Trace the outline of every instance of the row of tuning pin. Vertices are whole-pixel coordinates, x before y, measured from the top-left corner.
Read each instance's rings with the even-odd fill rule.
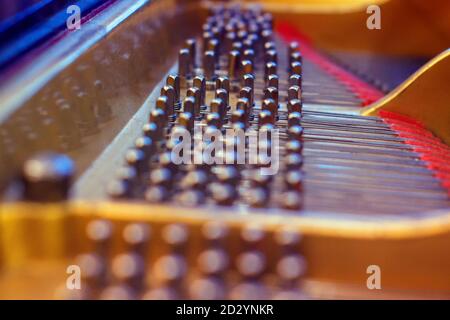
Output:
[[[200,229],[200,248],[193,251],[191,229],[181,224],[169,224],[157,229],[148,224],[140,223],[128,223],[121,231],[121,240],[124,250],[120,253],[111,255],[114,236],[113,223],[105,220],[93,220],[86,226],[86,234],[93,247],[92,251],[77,256],[75,262],[82,270],[82,290],[75,293],[58,292],[66,298],[77,299],[227,299],[300,299],[306,297],[302,291],[302,281],[306,272],[306,260],[300,253],[301,237],[299,232],[288,229],[281,229],[272,236],[258,226],[250,225],[240,228],[238,237],[239,249],[236,253],[230,249],[232,232],[226,225],[220,222],[205,222]],[[156,248],[153,243],[160,238],[157,246],[165,250],[153,258],[151,254]],[[269,242],[275,247],[270,255],[267,250]],[[276,281],[269,284],[267,280],[274,277]],[[274,252],[276,256],[274,260],[269,260]],[[154,234],[159,229],[160,234]]]

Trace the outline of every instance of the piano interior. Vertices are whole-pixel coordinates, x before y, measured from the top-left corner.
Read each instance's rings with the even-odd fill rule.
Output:
[[[7,299],[440,299],[450,299],[450,50],[449,1],[392,0],[388,1],[340,0],[223,1],[178,0],[92,1],[18,1],[5,5],[0,24],[0,298]]]

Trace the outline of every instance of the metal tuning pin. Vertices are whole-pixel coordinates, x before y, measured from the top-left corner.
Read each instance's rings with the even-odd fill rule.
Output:
[[[194,38],[190,38],[185,41],[185,48],[189,50],[190,54],[190,60],[191,68],[193,71],[196,67],[196,62],[197,46],[196,41]]]
[[[304,129],[299,125],[293,125],[289,127],[288,131],[288,135],[289,139],[301,141],[303,141],[303,137]]]
[[[164,119],[164,123],[166,123],[168,121],[169,115],[171,111],[169,105],[169,101],[168,97],[164,96],[161,96],[157,99],[155,108],[163,111]]]
[[[278,108],[279,101],[278,98],[278,89],[275,87],[266,87],[268,88],[264,89],[264,99],[272,99],[275,103],[276,107]]]
[[[290,75],[292,75],[296,74],[301,75],[302,73],[302,63],[297,61],[290,63],[291,68],[290,73]]]
[[[205,51],[203,58],[203,66],[204,76],[205,76],[207,80],[212,81],[216,78],[215,69],[216,59],[214,51]]]
[[[279,77],[275,74],[270,74],[267,78],[267,87],[272,87],[276,89],[278,92],[279,84]]]
[[[227,90],[220,88],[215,90],[215,98],[221,99],[224,105],[223,111],[221,114],[221,116],[225,117],[226,115],[226,111],[228,110],[229,106],[229,93]]]
[[[236,111],[241,110],[243,111],[244,122],[243,122],[246,128],[248,126],[248,122],[250,118],[251,109],[250,108],[250,103],[248,99],[244,97],[242,97],[238,99],[236,106]]]
[[[275,101],[275,100],[270,97],[269,97],[265,99],[264,98],[262,105],[262,109],[263,111],[266,110],[270,112],[272,117],[274,121],[275,120],[278,114],[278,107]],[[271,122],[272,124],[275,122]]]
[[[300,154],[301,156],[303,149],[303,143],[297,140],[290,140],[286,143],[285,147],[287,155],[288,154],[294,153],[296,154]]]
[[[206,118],[207,126],[210,127],[214,127],[218,129],[221,129],[222,127],[222,119],[218,113],[216,112],[212,112],[208,114]],[[217,109],[221,108],[217,105],[213,107],[215,108],[213,109]]]
[[[227,91],[229,94],[230,90],[230,82],[229,78],[224,76],[221,76],[216,79],[216,89],[223,89]]]
[[[253,74],[254,72],[254,68],[253,63],[249,60],[242,60],[241,63],[241,72],[243,75],[248,74]]]
[[[267,124],[273,124],[275,123],[274,119],[274,115],[270,111],[266,109],[261,111],[258,116],[258,124],[259,128]]]
[[[299,86],[295,85],[294,86],[290,86],[288,90],[288,101],[295,100],[297,100],[301,98],[301,91]]]
[[[193,133],[195,120],[193,114],[189,112],[184,112],[180,114],[178,121],[179,121],[179,125],[184,128],[191,133]]]
[[[163,96],[167,97],[167,115],[170,121],[174,121],[175,117],[175,113],[176,93],[174,87],[173,87],[169,85],[166,85],[162,87],[160,92],[161,96]]]
[[[239,93],[239,98],[244,98],[248,100],[248,105],[249,109],[248,114],[250,115],[252,111],[254,104],[254,92],[252,88],[247,86],[246,86],[242,88]]]
[[[288,116],[288,126],[289,128],[295,126],[300,126],[302,116],[300,112],[290,112]]]
[[[136,139],[135,144],[135,146],[137,150],[141,150],[144,154],[146,161],[148,161],[152,155],[154,150],[154,144],[151,138],[144,136]]]
[[[231,50],[228,55],[228,75],[229,79],[233,81],[237,79],[240,73],[240,52],[236,50]]]
[[[298,86],[301,90],[302,88],[302,75],[298,74],[292,74],[289,78],[289,86]]]
[[[220,98],[214,98],[211,102],[210,109],[212,113],[217,113],[222,120],[222,122],[226,115],[226,106],[224,100]],[[219,89],[216,90],[216,94],[218,90],[222,90],[224,89]]]
[[[266,51],[265,50],[264,59],[265,64],[269,63],[270,62],[277,63],[278,59],[277,51],[273,49],[270,49]]]
[[[277,73],[277,64],[275,62],[271,61],[269,63],[268,61],[265,65],[264,73],[266,81],[270,74],[271,75],[276,75]]]
[[[215,182],[215,183],[210,184],[209,189],[213,200],[217,205],[226,206],[232,206],[237,197],[237,193],[235,187],[229,184],[227,184]]]
[[[175,104],[179,104],[181,100],[179,99],[181,98],[180,91],[181,88],[180,79],[178,75],[170,75],[167,77],[166,84],[174,88],[175,94]]]
[[[163,128],[165,128],[167,123],[167,116],[165,111],[161,108],[155,108],[155,109],[151,111],[150,116],[149,122],[155,122],[157,125],[161,130],[161,132],[163,132]]]
[[[194,100],[194,104],[192,112],[191,112],[195,119],[196,117],[196,119],[200,118],[201,114],[200,115],[201,107],[201,91],[200,89],[195,87],[192,87],[187,90],[187,97],[192,97]],[[186,99],[184,103],[185,105],[186,103]],[[186,105],[183,106],[186,107]]]
[[[250,49],[246,49],[243,54],[243,60],[247,60],[251,62],[254,67],[255,64],[255,54],[254,50]]]
[[[65,155],[53,153],[41,153],[25,161],[22,172],[24,187],[24,193],[25,199],[30,201],[45,202],[62,201],[68,198],[70,184],[74,174],[74,165],[71,159]]]
[[[193,80],[193,85],[194,87],[199,89],[200,91],[200,103],[201,109],[204,109],[205,108],[206,100],[206,80],[204,76],[196,76]]]
[[[149,167],[145,154],[142,150],[134,149],[129,149],[125,155],[125,159],[128,165],[132,167],[136,170],[138,176],[139,176],[147,172],[148,172]]]
[[[294,100],[289,100],[287,105],[288,111],[289,113],[294,112],[302,112],[302,104],[301,100],[297,99],[292,99]]]
[[[189,50],[190,49],[182,49],[179,51],[178,70],[179,75],[185,79],[189,79],[191,76],[191,54]]]

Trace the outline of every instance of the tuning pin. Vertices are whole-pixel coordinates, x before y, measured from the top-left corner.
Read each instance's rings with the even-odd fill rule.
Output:
[[[296,112],[302,113],[302,104],[301,100],[297,99],[293,99],[295,100],[289,100],[287,106],[287,108],[289,113]]]
[[[219,54],[219,46],[220,44],[218,40],[214,38],[208,41],[207,47],[207,51],[211,51],[215,53],[214,54],[215,62],[218,62]]]
[[[242,97],[238,99],[236,106],[236,110],[242,110],[244,113],[244,119],[243,123],[247,126],[250,115],[250,104],[248,99],[244,97]]]
[[[258,124],[259,128],[267,124],[271,124],[275,123],[273,114],[268,110],[263,110],[259,113],[258,118]]]
[[[161,132],[163,132],[163,129],[166,125],[166,120],[167,116],[165,112],[162,108],[155,108],[150,114],[150,122],[153,122],[157,124],[158,128],[161,128]]]
[[[239,93],[239,97],[240,99],[243,98],[247,99],[248,103],[248,114],[251,114],[251,110],[253,109],[254,102],[254,92],[252,88],[246,86],[242,88]]]
[[[193,108],[190,104],[192,104],[185,99],[184,104],[184,111],[186,111],[190,112],[194,115],[195,119],[200,117],[201,105],[201,90],[195,87],[194,87],[187,89],[187,98],[193,98]],[[192,109],[191,111],[188,109]],[[188,104],[190,105],[185,105]]]
[[[278,92],[279,84],[279,78],[278,76],[274,74],[270,74],[266,79],[267,87],[272,87],[276,89]]]
[[[246,115],[245,111],[241,109],[236,109],[238,110],[234,110],[231,115],[231,121],[234,125],[236,123],[240,123],[244,124],[244,129],[245,127],[246,119]]]
[[[265,73],[265,78],[266,80],[269,76],[270,75],[276,75],[277,73],[277,64],[275,62],[271,61],[265,64],[264,75]]]
[[[268,49],[270,50],[265,51],[264,60],[265,63],[268,64],[266,63],[272,62],[276,64],[278,60],[277,53],[277,51],[273,49]]]
[[[180,79],[178,75],[169,75],[166,80],[166,85],[173,87],[175,92],[175,104],[178,104],[180,101]]]
[[[234,80],[239,76],[240,72],[239,73],[240,63],[240,55],[239,51],[235,50],[233,50],[229,52],[228,57],[228,75],[229,79]]]
[[[205,77],[201,76],[196,76],[193,80],[193,85],[194,87],[199,89],[200,91],[200,104],[202,107],[205,106],[206,90],[206,81]]]
[[[288,154],[292,153],[301,154],[303,150],[303,143],[297,140],[290,140],[286,143],[285,147],[287,155]]]
[[[269,97],[269,98],[264,99],[262,105],[262,111],[267,110],[271,113],[271,117],[272,117],[275,119],[277,116],[278,111],[278,107],[273,99]],[[272,121],[271,123],[273,123]]]
[[[207,247],[213,246],[215,247],[219,247],[223,245],[229,233],[229,230],[225,224],[221,222],[217,221],[206,222],[202,227],[201,232],[202,237],[206,242]]]
[[[208,176],[206,172],[202,170],[192,170],[194,171],[190,171],[186,174],[181,182],[181,187],[186,190],[189,189],[204,191],[205,187],[208,182]]]
[[[272,50],[276,51],[276,46],[274,42],[270,41],[265,41],[264,44],[264,48],[265,52],[267,52]]]
[[[190,38],[185,41],[185,48],[189,50],[190,54],[190,58],[191,68],[194,69],[196,68],[196,51],[197,53],[196,46],[196,40],[192,38]]]
[[[236,36],[235,32],[231,31],[226,33],[225,38],[224,45],[225,43],[225,49],[226,51],[230,51],[233,50],[233,44],[236,40]]]
[[[292,153],[285,156],[286,166],[287,170],[294,170],[292,171],[300,170],[303,165],[303,157],[299,154]]]
[[[301,98],[300,86],[290,86],[288,90],[288,101],[295,100],[293,99],[297,100]]]
[[[169,105],[168,97],[164,96],[161,96],[157,99],[155,108],[163,111],[166,118],[164,120],[165,123],[171,111]]]
[[[302,65],[301,63],[296,61],[297,62],[292,62],[290,66],[291,66],[290,74],[291,76],[295,74],[301,75],[302,73]]]
[[[290,65],[292,65],[292,63],[297,62],[302,63],[302,56],[300,52],[294,52],[290,55],[289,59],[290,57]]]
[[[167,97],[167,109],[165,110],[170,120],[173,121],[175,117],[175,105],[176,95],[175,90],[172,86],[166,85],[161,88],[160,95],[163,96]]]
[[[288,126],[289,128],[293,126],[300,126],[301,119],[302,117],[301,113],[297,112],[290,112],[288,116]]]
[[[150,227],[146,224],[142,223],[131,223],[126,225],[122,232],[122,236],[127,246],[127,248],[130,252],[134,252],[141,255],[144,255],[151,235],[151,231]]]
[[[167,244],[171,252],[181,254],[185,249],[188,243],[189,239],[189,234],[188,230],[186,226],[181,224],[169,224],[163,228],[162,233],[162,238],[166,245]]]
[[[282,194],[281,199],[281,205],[284,209],[291,210],[299,210],[302,208],[303,202],[301,194],[300,194],[296,191],[287,191]]]
[[[209,185],[210,189],[210,190],[213,201],[217,204],[223,206],[232,206],[237,197],[235,188],[228,184],[214,183]]]
[[[228,165],[226,166],[217,167],[217,169],[215,172],[215,176],[218,182],[222,184],[228,184],[233,186],[237,186],[239,182],[240,178],[240,176],[239,172],[234,165]],[[227,159],[226,163],[229,164],[234,164],[236,163],[235,159]]]
[[[242,56],[244,49],[243,44],[240,42],[239,41],[235,41],[232,46],[232,50],[235,51],[239,52],[240,56]]]
[[[183,112],[187,112],[193,114],[195,110],[195,104],[196,102],[195,97],[191,96],[187,96],[183,101]]]
[[[206,118],[207,126],[212,126],[218,129],[220,129],[222,126],[222,120],[220,116],[217,112],[212,112],[208,114]],[[217,106],[213,107],[216,109],[220,109],[220,107],[215,107]]]
[[[252,251],[259,248],[263,246],[265,238],[266,238],[266,234],[265,232],[260,225],[253,224],[249,224],[244,226],[240,233],[240,238],[243,243],[244,247],[243,249],[244,251],[248,250]]]
[[[226,90],[226,92],[230,93],[230,83],[229,78],[224,76],[221,76],[216,79],[216,90],[218,89],[222,89]]]
[[[241,63],[241,71],[243,75],[248,74],[252,74],[254,73],[254,69],[253,64],[250,60],[242,60]]]
[[[226,114],[226,106],[224,102],[225,101],[220,98],[214,98],[211,102],[210,108],[211,112],[216,113],[219,115],[221,119],[224,119]],[[218,90],[222,90],[224,89],[220,89]]]
[[[250,49],[246,49],[243,54],[243,60],[247,60],[251,62],[253,66],[255,63],[255,54],[254,50]],[[251,72],[245,72],[248,73],[253,73]]]
[[[189,50],[190,49],[181,49],[179,52],[178,72],[180,76],[186,78],[190,78],[191,74],[191,63],[190,58],[191,60],[191,54]]]
[[[148,161],[147,163],[145,153],[141,150],[135,149],[131,149],[129,150],[128,150],[125,156],[126,162],[136,170],[138,176],[142,175],[143,174],[149,170]]]
[[[289,139],[301,141],[303,140],[303,131],[304,133],[303,127],[302,127],[298,125],[292,125],[294,126],[290,126],[288,130],[288,135]]]
[[[300,232],[296,230],[289,226],[286,226],[277,231],[274,236],[275,243],[282,249],[282,254],[288,254],[297,253],[299,250],[299,246],[302,239],[302,236]]]
[[[173,175],[170,169],[168,168],[163,168],[165,167],[161,168],[153,169],[150,175],[149,180],[150,185],[155,186],[162,186],[166,188],[167,189],[171,188],[171,187],[173,180]]]
[[[226,112],[229,108],[229,92],[224,89],[216,89],[215,94],[215,98],[217,99],[221,99],[224,105],[223,114],[222,112],[221,116],[225,117],[226,113]]]
[[[162,186],[151,186],[147,188],[147,189],[144,196],[145,200],[152,203],[160,203],[168,200],[170,196],[170,194],[166,187]]]
[[[154,150],[154,145],[152,139],[146,136],[144,136],[136,139],[135,144],[136,149],[142,151],[144,154],[146,160],[148,161],[150,158]]]
[[[68,198],[70,184],[74,174],[74,165],[71,159],[65,155],[53,153],[41,153],[29,159],[24,163],[22,176],[24,184],[24,193],[26,200],[44,202],[62,201]]]
[[[194,128],[194,118],[192,113],[188,112],[185,112],[181,113],[178,120],[179,120],[179,125],[184,128],[191,133],[193,132]]]
[[[215,79],[215,61],[216,59],[214,51],[205,51],[203,59],[203,63],[204,75],[207,79],[211,81]]]
[[[205,250],[200,253],[198,259],[198,268],[202,274],[209,276],[222,276],[227,269],[229,264],[228,254],[224,250],[217,248],[211,248],[206,250]]]
[[[115,279],[119,281],[121,285],[128,287],[137,293],[143,289],[144,283],[145,268],[145,264],[141,255],[134,253],[126,253],[115,256],[112,262],[112,266],[111,270],[113,275]]]
[[[255,208],[262,208],[267,207],[269,200],[269,193],[267,189],[262,187],[258,187],[248,190],[247,198],[247,201],[249,205]]]
[[[264,89],[264,99],[269,99],[273,100],[277,109],[278,109],[278,91],[276,87],[266,87],[268,88]],[[274,115],[276,115],[275,112]]]
[[[298,74],[292,74],[289,78],[289,86],[298,86],[300,89],[301,91],[302,85],[302,75]]]
[[[99,255],[102,259],[106,259],[112,239],[113,235],[113,226],[111,222],[106,220],[102,220],[98,219],[99,220],[93,220],[88,223],[86,227],[86,235],[89,241],[93,244],[94,248],[94,252]]]
[[[157,124],[154,122],[145,123],[142,129],[143,133],[144,136],[148,137],[153,140],[151,141],[157,142],[161,138],[159,130]]]
[[[288,297],[296,299],[301,299],[302,295],[298,290],[300,283],[301,278],[305,275],[307,267],[306,263],[304,258],[297,254],[294,253],[283,256],[277,263],[276,268],[277,274],[280,280],[280,286],[285,289],[289,290],[291,294],[286,294],[286,291],[284,291],[285,294],[279,298]]]
[[[185,206],[190,207],[195,207],[200,205],[204,203],[206,199],[205,191],[201,190],[185,190],[180,193],[176,196],[176,201]]]
[[[170,255],[165,255],[157,259],[154,265],[153,272],[157,281],[161,286],[146,293],[145,298],[148,299],[181,299],[184,295],[183,284],[184,286],[184,277],[186,276],[187,268],[186,260],[183,256],[176,254],[168,254]]]

